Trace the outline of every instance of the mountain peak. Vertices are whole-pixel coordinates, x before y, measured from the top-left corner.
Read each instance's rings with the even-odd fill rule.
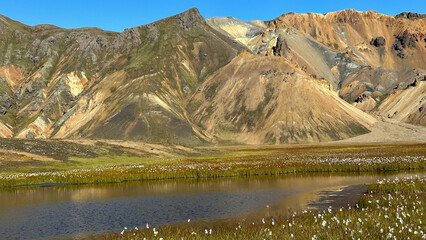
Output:
[[[187,10],[178,14],[165,18],[142,26],[154,27],[160,23],[166,21],[171,21],[176,23],[179,27],[183,29],[188,30],[195,26],[200,27],[202,27],[206,25],[206,21],[202,16],[197,8],[191,8]]]
[[[191,8],[181,13],[171,17],[172,18],[176,20],[179,26],[187,30],[195,26],[200,27],[205,26],[206,22],[204,18],[202,16],[197,8]]]

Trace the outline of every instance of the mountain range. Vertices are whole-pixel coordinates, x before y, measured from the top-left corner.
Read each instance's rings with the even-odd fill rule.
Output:
[[[269,21],[254,21],[246,22],[230,17],[203,18],[197,9],[193,8],[174,16],[145,25],[127,29],[119,33],[93,28],[65,29],[50,25],[29,26],[0,15],[0,138],[101,139],[129,140],[192,146],[209,143],[232,144],[262,144],[307,143],[339,140],[368,133],[378,121],[384,119],[426,127],[426,14],[402,13],[395,16],[385,15],[373,11],[361,12],[350,9],[324,14],[308,13],[304,14],[288,13]]]

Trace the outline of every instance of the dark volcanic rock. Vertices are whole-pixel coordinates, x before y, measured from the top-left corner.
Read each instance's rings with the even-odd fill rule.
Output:
[[[406,88],[412,87],[416,87],[418,84],[418,82],[416,78],[415,80],[408,84]]]
[[[287,43],[284,38],[280,35],[277,40],[276,46],[274,47],[273,48],[273,54],[276,56],[284,56],[286,52],[290,50],[287,44]]]
[[[416,38],[414,35],[410,34],[409,35],[407,31],[403,31],[405,32],[401,35],[396,35],[395,38],[396,38],[395,42],[393,46],[395,50],[402,50],[402,48],[413,47],[415,46]]]
[[[404,52],[403,49],[396,55],[400,58],[403,59],[407,57]]]
[[[354,102],[358,103],[362,103],[363,102],[369,98],[369,95],[368,95],[364,93],[362,94],[356,98]]]
[[[370,45],[372,45],[376,47],[384,46],[386,42],[384,37],[380,36],[375,38],[374,38],[370,41]]]
[[[410,12],[403,12],[395,16],[395,18],[406,18],[411,20],[418,19],[426,18],[426,14],[422,14]]]
[[[399,41],[395,41],[394,46],[393,44],[393,49],[398,51],[402,51],[403,49],[401,43]]]
[[[415,47],[415,45],[418,40],[415,35],[411,34],[410,34],[406,31],[404,31],[404,33],[400,35],[395,35],[395,42],[392,47],[393,50],[399,51],[396,55],[402,59],[407,58],[407,57],[404,52],[404,49],[409,48]]]

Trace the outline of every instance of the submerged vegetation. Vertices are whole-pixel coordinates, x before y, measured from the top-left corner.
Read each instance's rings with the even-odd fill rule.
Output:
[[[252,148],[244,147],[230,147],[217,149],[214,156],[209,155],[197,157],[169,158],[140,157],[123,154],[112,154],[91,158],[71,157],[67,161],[57,162],[49,162],[50,168],[33,166],[20,172],[15,171],[3,172],[0,176],[0,187],[4,188],[16,186],[47,183],[70,184],[103,183],[130,181],[169,179],[180,179],[185,178],[189,179],[268,175],[279,175],[292,173],[349,172],[383,172],[405,170],[417,170],[426,168],[425,156],[426,152],[426,144],[368,144],[366,145],[312,145]]]
[[[356,205],[334,209],[330,207],[326,210],[313,212],[304,210],[298,213],[294,213],[290,218],[282,219],[262,218],[257,221],[214,224],[207,222],[184,223],[167,226],[154,227],[147,225],[140,228],[130,229],[125,228],[119,233],[113,233],[89,236],[86,238],[95,239],[205,239],[422,239],[426,238],[426,233],[424,227],[426,220],[425,210],[426,204],[426,177],[411,177],[379,180],[376,184],[368,186],[368,192],[361,197]]]

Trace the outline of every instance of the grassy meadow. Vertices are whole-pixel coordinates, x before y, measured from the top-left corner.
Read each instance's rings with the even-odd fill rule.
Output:
[[[178,156],[168,157],[138,156],[121,151],[101,153],[81,155],[70,154],[58,160],[43,162],[39,161],[19,162],[2,162],[0,174],[0,188],[5,189],[16,186],[47,183],[72,184],[104,183],[169,179],[185,179],[235,177],[270,175],[280,175],[294,173],[362,172],[388,172],[404,170],[421,170],[426,168],[426,144],[402,144],[354,144],[271,146],[253,146],[210,148],[198,149],[198,156]]]
[[[424,171],[426,164],[426,144],[417,143],[380,144],[332,144],[277,146],[247,146],[207,147],[196,149],[196,153],[169,156],[137,155],[121,149],[85,148],[83,155],[78,147],[71,152],[45,156],[55,160],[43,161],[34,160],[16,161],[0,161],[0,190],[7,191],[19,186],[34,187],[38,184],[94,184],[135,181],[186,179],[211,179],[225,177],[274,176],[289,174],[299,174],[340,173],[344,174],[365,172],[378,173],[396,172],[406,170]],[[426,177],[409,177],[402,179],[383,179],[367,187],[368,192],[361,197],[356,205],[335,209],[331,207],[322,211],[303,211],[293,213],[291,217],[277,219],[265,218],[247,221],[235,220],[223,220],[187,222],[162,226],[147,226],[131,229],[124,228],[121,232],[97,234],[83,237],[90,239],[239,239],[419,239],[426,238],[425,228]]]

